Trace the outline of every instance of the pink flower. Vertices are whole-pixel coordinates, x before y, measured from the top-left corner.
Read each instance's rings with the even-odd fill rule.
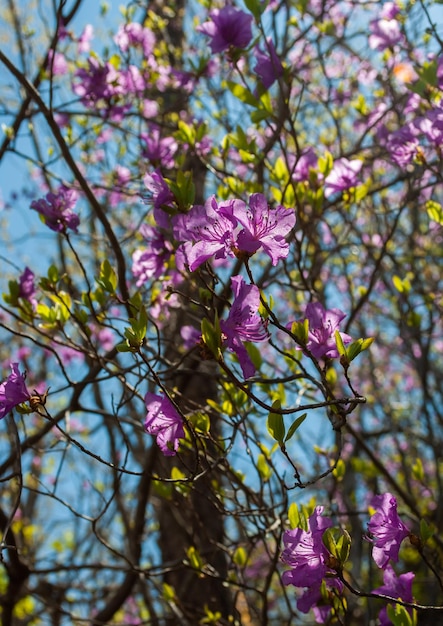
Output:
[[[158,126],[152,125],[149,130],[149,133],[142,133],[141,138],[145,145],[142,150],[142,155],[150,161],[155,166],[161,166],[167,169],[173,168],[174,162],[174,156],[178,149],[178,145],[173,137],[166,137],[162,138],[160,134],[160,130]]]
[[[87,24],[84,29],[77,42],[77,48],[79,54],[84,53],[88,53],[90,50],[90,43],[93,38],[94,34],[94,29],[91,24]]]
[[[393,569],[390,565],[387,565],[383,575],[383,585],[373,590],[373,593],[378,593],[389,596],[396,599],[400,599],[406,602],[413,602],[412,589],[412,584],[415,574],[411,572],[408,572],[397,577]],[[387,608],[385,607],[379,612],[380,626],[391,626],[392,623],[387,614]],[[412,613],[412,608],[407,608],[408,612]]]
[[[267,41],[267,47],[264,53],[258,46],[255,48],[254,55],[257,62],[254,68],[255,72],[259,77],[263,86],[266,90],[283,74],[283,66],[276,52],[272,39],[268,38]]]
[[[359,160],[353,160],[351,161],[345,158],[341,158],[334,162],[332,170],[325,179],[325,184],[324,193],[326,198],[329,198],[335,194],[356,186],[358,179],[358,175],[362,167],[363,162]]]
[[[169,216],[163,209],[166,208],[173,208],[175,201],[174,195],[163,177],[159,170],[155,170],[152,174],[146,174],[143,181],[150,194],[150,199],[153,203],[154,207],[154,216],[156,223],[159,227],[167,229],[170,221]]]
[[[397,563],[398,555],[401,543],[410,533],[409,529],[398,516],[397,511],[397,502],[395,497],[388,492],[384,494],[376,496],[371,500],[370,506],[376,510],[368,524],[368,530],[374,545],[372,555],[378,567],[385,569],[390,559]]]
[[[297,609],[303,613],[308,613],[312,608],[316,623],[326,623],[331,611],[331,606],[324,603],[321,590],[321,583],[317,583],[307,588],[301,596],[297,600]],[[326,589],[330,590],[334,590],[340,594],[343,590],[343,585],[341,581],[336,578],[325,578]]]
[[[33,272],[26,266],[24,271],[21,275],[19,279],[19,297],[23,298],[29,302],[33,305],[37,303],[35,297],[36,292],[34,280],[35,276]]]
[[[119,27],[119,29],[114,39],[114,40],[119,47],[121,51],[126,52],[130,46],[135,46],[140,45],[143,50],[144,56],[147,57],[152,53],[155,46],[155,34],[148,28],[143,27],[139,22],[132,22]]]
[[[244,228],[238,233],[236,245],[240,251],[244,251],[251,255],[261,248],[271,259],[274,266],[282,259],[288,256],[289,246],[285,239],[295,225],[296,219],[294,210],[278,206],[274,210],[270,207],[264,195],[257,192],[249,197],[249,208],[245,207],[244,203],[238,202],[232,205],[232,214]],[[227,210],[223,209],[223,213],[227,215]]]
[[[282,561],[291,566],[290,570],[284,572],[282,579],[285,585],[293,585],[297,587],[309,587],[320,585],[326,574],[331,572],[327,563],[330,555],[323,543],[322,538],[324,531],[332,525],[332,519],[321,516],[325,507],[317,506],[308,520],[308,531],[298,528],[285,531],[283,537],[285,548],[282,554]]]
[[[140,227],[140,232],[144,238],[147,244],[146,248],[136,250],[133,254],[132,261],[133,259],[132,271],[137,280],[136,285],[139,287],[152,278],[159,278],[165,271],[167,264],[172,252],[172,246],[158,229],[144,224]]]
[[[80,221],[78,215],[73,212],[75,206],[78,198],[78,194],[75,190],[67,188],[61,185],[56,193],[48,193],[45,198],[40,199],[31,203],[31,209],[36,210],[39,214],[43,216],[45,223],[51,230],[58,232],[64,232],[69,229],[77,232]]]
[[[197,27],[198,31],[203,33],[211,38],[210,45],[212,53],[221,52],[231,47],[246,49],[252,38],[252,31],[251,27],[252,21],[252,16],[240,10],[228,5],[220,9],[215,9],[210,11],[209,15],[211,19],[203,24]]]
[[[396,44],[402,42],[404,38],[401,32],[399,23],[395,18],[399,11],[395,4],[391,2],[386,2],[381,13],[380,19],[371,21],[369,26],[371,33],[369,37],[369,45],[371,49],[375,49],[381,51],[394,46]]]
[[[48,53],[48,63],[47,67],[53,76],[61,75],[65,75],[68,71],[68,65],[64,55],[51,49],[50,49]]]
[[[179,440],[185,437],[182,419],[169,399],[149,392],[145,396],[145,403],[148,411],[145,422],[145,429],[150,434],[156,436],[156,442],[162,452],[165,456],[174,456],[178,450],[179,444]]]
[[[321,303],[317,302],[308,304],[305,311],[305,319],[308,319],[309,324],[308,339],[306,347],[317,360],[322,357],[335,358],[339,356],[335,339],[335,331],[338,330],[341,322],[347,315],[337,308],[326,310]],[[342,339],[345,344],[351,342],[352,338],[345,333],[340,333]],[[287,328],[291,329],[292,323],[287,325]]]
[[[29,400],[30,396],[25,384],[25,374],[20,374],[18,367],[18,363],[11,363],[10,365],[12,372],[7,379],[7,380],[0,384],[0,419],[4,418],[15,406]]]
[[[257,342],[263,342],[268,340],[269,336],[263,321],[258,312],[260,301],[260,293],[258,288],[254,285],[247,285],[241,276],[235,276],[231,278],[231,284],[235,298],[226,320],[221,320],[220,325],[223,334],[228,347],[237,354],[245,379],[249,378],[255,374],[255,367],[252,362],[243,343],[244,341]]]
[[[184,242],[179,250],[183,253],[190,270],[193,271],[210,258],[225,258],[229,255],[233,256],[232,250],[235,243],[233,232],[237,222],[232,216],[236,203],[245,204],[238,200],[232,200],[218,204],[214,195],[206,201],[204,206],[194,205],[186,215],[180,214],[173,219],[174,235],[177,240]]]

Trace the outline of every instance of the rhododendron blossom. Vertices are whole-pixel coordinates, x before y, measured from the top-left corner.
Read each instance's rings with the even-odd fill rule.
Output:
[[[224,258],[228,255],[233,256],[232,250],[235,244],[234,231],[237,222],[232,216],[234,206],[241,201],[233,200],[218,204],[214,195],[206,201],[204,206],[194,205],[188,213],[179,215],[173,219],[174,235],[177,240],[184,242],[181,248],[190,270],[193,271],[210,258]]]
[[[293,169],[292,177],[295,182],[299,182],[308,181],[311,169],[315,169],[318,164],[318,157],[312,147],[308,147],[307,149],[303,150]]]
[[[174,456],[179,448],[179,440],[185,437],[182,419],[172,403],[167,397],[148,392],[145,396],[145,403],[148,411],[145,422],[145,428],[148,433],[155,436],[157,444],[162,452],[166,456]]]
[[[240,48],[246,48],[252,39],[252,16],[240,10],[228,5],[220,9],[213,9],[209,14],[210,20],[197,27],[197,30],[210,37],[210,45],[212,53],[221,52],[231,47]]]
[[[380,18],[370,22],[370,29],[371,33],[369,37],[369,44],[370,48],[382,51],[404,41],[403,33],[401,33],[399,21],[395,18],[399,11],[398,7],[393,3],[389,2],[384,5]]]
[[[384,584],[373,590],[373,593],[377,593],[389,596],[395,599],[400,599],[406,602],[413,602],[412,589],[412,585],[415,574],[412,572],[403,573],[398,578],[391,565],[388,564],[383,574],[383,580]],[[383,607],[379,613],[380,626],[391,626],[392,623],[387,614],[387,608]],[[413,609],[407,608],[408,612],[411,614]]]
[[[278,206],[274,210],[270,207],[264,195],[258,193],[250,195],[248,208],[242,203],[238,202],[232,206],[232,214],[244,228],[237,234],[236,245],[240,252],[246,252],[250,255],[254,254],[258,249],[263,248],[264,252],[270,257],[274,266],[282,259],[288,255],[289,247],[285,239],[295,225],[296,219],[294,210]]]
[[[0,384],[0,419],[4,418],[14,407],[30,399],[30,395],[26,387],[25,380],[25,374],[20,373],[18,367],[18,363],[11,363],[10,365],[12,372],[6,380]]]
[[[254,68],[255,73],[257,74],[264,88],[267,89],[283,74],[283,66],[276,52],[272,39],[268,38],[267,41],[267,45],[265,51],[263,51],[257,46],[254,51],[254,55],[256,59],[256,64]]]
[[[234,301],[229,311],[227,319],[219,321],[224,340],[229,348],[237,354],[245,379],[249,378],[255,374],[255,368],[243,343],[244,341],[255,342],[262,342],[268,340],[268,333],[264,323],[258,312],[260,304],[260,292],[257,286],[246,284],[241,276],[235,276],[231,278],[231,284],[234,294]]]
[[[144,176],[143,181],[150,194],[150,199],[153,203],[154,209],[154,216],[157,226],[168,229],[170,220],[168,214],[163,210],[166,208],[170,208],[174,207],[175,201],[174,195],[159,170],[155,170],[154,172],[148,173]]]
[[[43,216],[45,223],[51,230],[58,232],[66,232],[69,228],[76,233],[80,222],[78,215],[73,212],[75,206],[78,198],[77,191],[61,186],[56,193],[48,193],[45,198],[31,202],[31,209],[36,210],[39,214]]]
[[[398,555],[401,543],[410,533],[409,529],[399,517],[397,511],[397,500],[390,492],[376,496],[371,501],[370,506],[376,510],[367,526],[370,534],[373,545],[372,555],[379,568],[386,569],[390,559],[397,563]]]
[[[177,151],[178,145],[173,137],[161,137],[159,128],[153,125],[150,129],[148,133],[142,133],[140,138],[144,141],[144,146],[141,154],[150,161],[155,166],[160,166],[168,169],[173,167],[174,163],[174,155]]]
[[[363,162],[359,160],[353,160],[351,161],[345,158],[341,158],[334,162],[332,170],[325,179],[324,195],[328,199],[336,193],[340,193],[356,185],[358,181],[358,175],[362,167]]]
[[[322,594],[322,581],[307,588],[302,595],[297,600],[297,609],[301,612],[307,614],[312,608],[316,623],[326,623],[331,612],[331,607],[329,604],[325,604]],[[337,578],[325,578],[324,583],[327,591],[334,590],[340,594],[343,590],[343,583]]]
[[[34,280],[35,276],[33,272],[26,266],[25,269],[19,278],[19,297],[23,298],[32,304],[34,304],[36,301],[34,297],[36,293],[35,283]]]
[[[165,238],[162,232],[153,227],[143,224],[140,228],[140,232],[147,244],[146,248],[141,250],[137,250],[133,253],[132,260],[133,260],[132,271],[137,280],[137,286],[141,286],[151,278],[158,278],[164,273],[167,263],[172,253],[173,247]]]
[[[309,323],[308,340],[305,346],[313,356],[317,359],[322,357],[335,358],[339,356],[335,338],[335,333],[339,328],[340,323],[347,315],[337,308],[326,310],[321,303],[317,302],[308,304],[305,311],[305,318]],[[353,339],[345,333],[339,332],[344,344],[350,343]],[[286,328],[291,329],[292,324],[288,324]],[[301,349],[298,345],[296,349]]]
[[[147,57],[152,53],[155,45],[155,34],[148,28],[143,27],[139,22],[132,22],[120,26],[118,31],[114,38],[114,40],[122,52],[128,51],[129,47],[139,45],[142,47],[144,55]]]
[[[322,538],[324,531],[332,525],[332,520],[322,515],[325,507],[317,506],[308,520],[308,531],[298,528],[285,531],[283,537],[285,548],[282,554],[282,561],[292,568],[283,573],[283,583],[287,585],[291,584],[297,587],[310,587],[321,583],[327,572],[331,572],[328,566],[329,553],[323,543]]]

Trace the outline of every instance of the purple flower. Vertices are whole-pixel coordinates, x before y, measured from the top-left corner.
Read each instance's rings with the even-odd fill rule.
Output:
[[[34,280],[35,276],[33,272],[26,266],[24,271],[19,278],[19,297],[23,298],[32,304],[34,304],[36,301],[34,297],[36,293],[35,285]]]
[[[381,19],[370,22],[371,35],[369,37],[369,45],[371,49],[375,49],[380,51],[384,51],[387,48],[393,47],[394,45],[403,41],[403,36],[401,32],[399,22],[395,19],[388,18],[386,19]]]
[[[402,522],[397,513],[397,500],[390,492],[376,496],[371,501],[370,506],[376,510],[368,524],[368,531],[372,537],[373,547],[372,555],[378,567],[385,569],[390,559],[397,562],[399,550],[401,543],[410,533],[409,528]]]
[[[169,228],[169,217],[164,209],[175,207],[175,198],[173,194],[159,170],[155,170],[152,174],[146,174],[143,181],[151,196],[154,207],[154,217],[157,225],[162,228]]]
[[[185,438],[185,434],[181,417],[169,399],[149,392],[145,396],[145,403],[148,411],[145,422],[145,428],[148,433],[156,436],[156,442],[164,456],[174,456],[179,446],[179,439]]]
[[[149,133],[142,133],[141,138],[145,145],[142,151],[142,155],[150,161],[154,166],[158,165],[168,169],[172,168],[174,164],[174,155],[177,151],[178,145],[173,137],[167,137],[161,138],[160,133],[160,129],[156,126],[152,126],[149,131]]]
[[[134,46],[141,45],[144,54],[147,58],[152,53],[155,45],[155,34],[148,28],[143,27],[139,22],[132,22],[120,26],[114,40],[122,52],[127,52],[130,46]]]
[[[321,582],[307,588],[303,594],[297,600],[297,609],[303,613],[308,613],[310,609],[313,609],[316,623],[325,623],[328,619],[332,607],[326,603],[322,595]],[[343,583],[336,578],[325,578],[326,590],[334,590],[340,593],[343,591]]]
[[[61,75],[65,75],[68,71],[68,64],[65,57],[62,53],[57,52],[52,49],[48,50],[48,63],[47,67],[50,72],[53,76]]]
[[[309,147],[303,151],[294,168],[293,172],[292,177],[295,182],[299,182],[308,181],[310,173],[311,168],[316,170],[318,163],[318,158],[313,148]]]
[[[191,349],[198,345],[201,339],[201,334],[200,330],[199,330],[194,327],[190,325],[184,325],[180,330],[180,334],[183,341],[183,347],[187,350]]]
[[[220,321],[220,327],[228,347],[237,354],[243,373],[245,379],[249,378],[255,374],[255,368],[242,342],[246,341],[255,342],[262,342],[268,340],[268,333],[262,319],[258,313],[258,309],[260,304],[260,290],[254,285],[247,285],[241,276],[233,276],[231,279],[231,284],[234,295],[234,301],[230,309],[227,319]]]
[[[228,255],[234,256],[232,250],[235,244],[233,233],[237,222],[232,216],[234,209],[237,204],[244,206],[240,200],[232,200],[218,204],[214,195],[206,201],[204,206],[194,205],[188,213],[179,215],[173,218],[174,234],[177,240],[185,242],[180,248],[192,272],[213,256],[217,259],[224,258]]]
[[[393,161],[401,167],[406,167],[413,159],[416,156],[419,143],[418,139],[412,131],[412,127],[404,127],[388,135],[386,146]]]
[[[73,90],[76,95],[80,97],[85,107],[94,108],[98,100],[109,100],[115,92],[114,84],[118,81],[118,74],[114,67],[109,63],[103,65],[94,56],[88,59],[88,68],[79,68],[74,75],[76,80],[73,85]]]
[[[388,564],[383,574],[383,585],[373,590],[373,593],[378,593],[389,596],[396,599],[400,599],[407,602],[413,602],[412,589],[412,583],[415,576],[414,572],[408,572],[397,577],[391,565]],[[379,612],[380,626],[391,626],[392,623],[387,614],[387,608],[385,607]],[[412,608],[407,608],[408,612],[412,614]]]
[[[78,198],[78,194],[75,190],[66,188],[62,184],[56,193],[48,193],[44,199],[40,199],[31,203],[31,209],[35,210],[42,215],[47,226],[52,230],[56,232],[66,232],[67,228],[77,232],[80,221],[78,215],[73,212],[75,206]]]
[[[84,29],[77,42],[77,49],[79,54],[84,53],[88,53],[90,50],[90,43],[94,36],[94,29],[91,24],[87,24]]]
[[[244,228],[237,236],[236,245],[239,251],[246,252],[250,255],[254,254],[259,248],[263,248],[264,252],[271,258],[273,266],[277,265],[279,259],[285,258],[288,254],[289,248],[285,238],[294,226],[296,219],[294,210],[278,206],[274,210],[270,207],[264,195],[257,192],[249,197],[249,208],[245,209],[244,203],[238,202],[232,206],[232,214]]]
[[[29,400],[30,396],[25,384],[25,374],[20,374],[18,367],[18,363],[11,363],[10,365],[12,372],[9,376],[6,381],[0,384],[0,419],[4,418],[15,406]]]
[[[138,279],[136,285],[139,287],[151,278],[159,278],[164,272],[165,268],[173,250],[172,246],[158,229],[143,224],[140,229],[140,232],[148,244],[146,248],[142,250],[136,250],[133,254],[132,258],[133,262],[132,269],[134,276]]]
[[[203,33],[211,38],[209,45],[210,45],[212,53],[221,52],[231,47],[242,48],[246,48],[252,39],[252,16],[231,6],[226,6],[221,9],[215,9],[209,12],[210,20],[197,27],[198,31]]]
[[[272,39],[268,38],[267,41],[267,48],[264,53],[257,45],[254,51],[254,55],[257,61],[254,70],[259,77],[263,86],[267,90],[283,73],[283,66],[276,52]]]
[[[335,331],[338,330],[341,322],[347,315],[337,308],[326,310],[321,303],[317,302],[308,304],[305,311],[305,317],[309,323],[308,339],[306,347],[317,360],[322,357],[335,358],[339,356],[335,339]],[[342,339],[345,344],[351,342],[352,338],[345,333],[340,333]],[[292,324],[286,325],[290,329]]]
[[[321,516],[325,507],[317,506],[309,518],[307,531],[300,528],[285,531],[283,537],[285,547],[281,557],[283,562],[290,565],[292,569],[284,572],[282,578],[284,584],[299,587],[308,587],[319,586],[326,575],[332,571],[328,566],[329,553],[323,543],[322,538],[324,531],[332,525],[332,519]]]
[[[359,160],[354,160],[350,161],[344,157],[334,162],[332,170],[325,179],[325,184],[324,193],[326,198],[329,198],[336,193],[339,193],[352,187],[356,186],[358,179],[358,175],[362,167],[363,162]]]

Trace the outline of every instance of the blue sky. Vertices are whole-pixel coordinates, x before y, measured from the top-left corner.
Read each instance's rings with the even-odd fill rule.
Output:
[[[29,168],[24,159],[11,152],[7,152],[0,163],[0,224],[1,228],[0,241],[0,292],[5,289],[4,281],[6,273],[14,267],[9,264],[14,263],[13,249],[17,246],[22,250],[19,270],[24,262],[38,270],[40,258],[44,263],[46,269],[48,246],[54,243],[54,236],[41,223],[37,214],[29,209],[31,199],[24,191],[33,187]],[[92,23],[99,38],[119,21],[121,14],[119,8],[123,3],[119,1],[110,1],[106,2],[83,0],[78,12],[68,28],[78,36],[82,32],[86,24]],[[4,115],[0,109],[0,144],[4,141],[5,127],[11,124],[18,109],[17,103],[11,110],[12,115]],[[15,85],[12,77],[4,66],[0,66],[0,85]],[[34,3],[26,0],[21,0],[16,4],[19,14],[24,16]],[[17,150],[21,152],[32,151],[32,147],[28,140],[22,139],[15,144]],[[41,27],[39,11],[32,11],[31,25],[39,32]],[[0,30],[6,29],[11,27],[3,23],[0,15]],[[108,8],[105,14],[101,14],[101,6],[105,4]],[[27,129],[24,123],[19,133],[23,136]],[[12,50],[5,47],[4,51],[8,56],[12,56]],[[29,73],[34,76],[35,68]]]

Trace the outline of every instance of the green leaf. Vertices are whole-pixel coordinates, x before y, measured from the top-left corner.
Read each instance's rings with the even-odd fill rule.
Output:
[[[322,536],[323,543],[332,556],[337,559],[341,568],[347,560],[349,556],[351,545],[351,538],[349,534],[346,530],[339,528],[327,528]]]
[[[134,352],[135,350],[129,343],[128,341],[124,341],[126,342],[122,342],[116,345],[116,348],[118,352]]]
[[[198,570],[201,570],[203,566],[203,561],[199,553],[195,547],[191,546],[187,549],[186,553],[190,563],[191,567]]]
[[[288,518],[290,523],[291,529],[299,528],[300,526],[300,513],[297,505],[294,501],[290,506],[288,512]]]
[[[48,278],[53,285],[55,285],[58,281],[60,277],[59,274],[58,270],[56,266],[52,264],[49,268],[48,271]]]
[[[323,174],[326,177],[331,171],[333,167],[333,159],[332,154],[328,151],[326,151],[324,155],[319,158],[318,163],[318,168],[319,172]]]
[[[285,428],[284,423],[283,416],[279,413],[270,412],[267,419],[267,429],[272,438],[276,440],[282,448],[284,442],[285,432]],[[281,409],[281,404],[279,400],[276,400],[271,407],[274,409]]]
[[[191,423],[196,431],[199,431],[205,434],[209,433],[210,427],[210,420],[208,415],[199,411],[192,414],[188,417],[189,422]]]
[[[238,83],[234,83],[233,81],[225,81],[223,84],[229,89],[234,96],[242,102],[249,105],[253,106],[255,108],[259,108],[259,101],[248,88]]]
[[[403,279],[396,275],[394,275],[392,279],[393,284],[397,291],[401,293],[405,293],[409,292],[411,288],[411,284],[409,278],[407,276]]]
[[[232,558],[233,562],[240,567],[244,567],[246,565],[247,559],[247,553],[245,549],[241,546],[239,546],[235,551]]]
[[[97,283],[107,292],[111,294],[115,293],[116,288],[118,282],[116,273],[107,259],[102,262],[100,269],[100,274]]]
[[[349,363],[353,361],[360,353],[368,348],[373,342],[375,338],[368,338],[364,339],[359,339],[347,346],[346,353],[347,351],[347,358]]]
[[[257,468],[261,477],[264,482],[268,482],[272,474],[272,469],[269,465],[267,458],[264,454],[260,454],[257,460]]]
[[[420,538],[424,546],[426,544],[433,535],[434,533],[432,528],[424,519],[420,519]]]
[[[291,329],[291,333],[295,336],[298,342],[302,346],[306,346],[308,340],[309,326],[309,321],[310,320],[306,319],[302,322],[296,321],[292,323]]]
[[[284,441],[286,442],[289,441],[307,417],[307,413],[305,413],[298,417],[297,417],[290,427]]]
[[[203,341],[215,358],[219,360],[221,353],[221,333],[219,321],[217,314],[213,325],[207,318],[203,318],[201,325],[202,337]]]
[[[443,225],[443,207],[437,202],[430,200],[426,202],[426,209],[429,217],[438,224]]]
[[[290,525],[292,529],[296,528],[300,528],[306,531],[308,530],[308,519],[313,510],[303,505],[300,508],[294,501],[290,506],[288,510],[288,517]]]
[[[345,475],[346,465],[342,458],[337,461],[337,462],[336,466],[333,471],[333,474],[337,481],[341,481]]]
[[[260,2],[260,0],[243,0],[246,7],[253,15],[256,20],[259,21],[261,14],[266,8],[268,2]]]
[[[175,592],[174,587],[166,583],[163,583],[163,597],[167,602],[171,602],[175,600]]]
[[[335,340],[338,352],[339,352],[340,356],[348,357],[347,356],[347,351],[340,333],[337,329],[335,332]]]
[[[406,607],[404,607],[398,604],[393,605],[388,603],[387,607],[387,615],[391,622],[393,626],[412,626],[416,623],[416,619],[414,619],[414,611],[412,617],[409,613]]]
[[[412,474],[415,479],[419,481],[423,481],[424,479],[424,469],[423,464],[420,458],[416,458],[414,465],[412,467]]]
[[[261,367],[262,363],[262,355],[258,347],[254,344],[250,342],[245,342],[244,345],[253,364],[256,370],[259,371]]]
[[[260,109],[253,111],[251,114],[251,121],[255,124],[257,124],[262,121],[265,120],[269,119],[271,117],[271,113],[268,111],[264,109]]]

